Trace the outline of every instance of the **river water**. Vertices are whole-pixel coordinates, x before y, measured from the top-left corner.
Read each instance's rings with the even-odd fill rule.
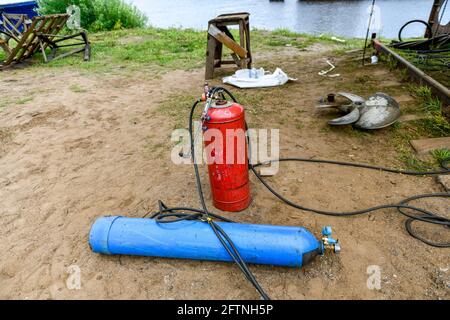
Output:
[[[336,0],[332,1],[320,0],[287,0],[280,2],[272,2],[268,0],[127,0],[133,3],[148,16],[151,26],[166,28],[171,27],[178,27],[200,29],[206,29],[208,20],[222,13],[249,11],[251,27],[272,30],[279,28],[285,28],[298,32],[318,35],[325,33],[349,37],[364,37],[366,32],[372,0]],[[433,0],[377,0],[373,22],[372,31],[376,31],[384,37],[393,38],[397,36],[399,28],[406,22],[413,19],[428,20],[431,7]],[[405,36],[419,36],[423,34],[425,28],[421,25],[412,25],[405,29]],[[442,21],[448,22],[450,15],[450,8],[448,8]]]

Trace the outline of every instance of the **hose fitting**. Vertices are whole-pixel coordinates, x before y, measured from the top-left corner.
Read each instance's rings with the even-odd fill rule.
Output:
[[[338,240],[331,237],[332,233],[332,228],[329,226],[327,226],[322,229],[321,248],[321,254],[323,254],[327,251],[330,251],[334,253],[339,253],[341,250],[340,244]]]

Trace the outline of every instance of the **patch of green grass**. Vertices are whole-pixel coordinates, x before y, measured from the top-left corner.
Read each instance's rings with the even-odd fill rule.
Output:
[[[440,164],[446,162],[450,161],[450,150],[448,149],[436,149],[438,150],[433,150],[431,153],[432,157],[434,158],[436,162]]]
[[[418,158],[413,154],[408,152],[401,152],[399,158],[405,165],[407,169],[414,171],[423,172],[430,171],[433,167],[433,165],[428,162]]]
[[[363,42],[361,39],[345,38],[339,37],[339,39],[343,39],[344,42],[333,40],[333,35],[319,35],[321,36],[312,35],[290,31],[289,29],[282,28],[272,31],[260,30],[256,29],[252,30],[252,45],[257,47],[287,47],[285,46],[294,47],[300,49],[304,49],[316,43],[332,44],[337,47],[333,49],[333,53],[339,54],[352,49],[358,48],[362,48]]]
[[[80,54],[43,64],[41,54],[36,54],[33,59],[34,67],[59,67],[66,66],[84,69],[91,72],[112,72],[125,69],[131,71],[141,70],[147,68],[161,67],[165,69],[183,69],[187,70],[204,66],[207,35],[206,31],[201,31],[190,29],[180,29],[174,28],[164,29],[151,27],[147,28],[130,29],[93,33],[89,34],[92,50],[91,62],[83,62]],[[361,41],[357,39],[346,39],[345,43],[333,41],[329,35],[315,36],[297,33],[284,29],[269,31],[254,29],[252,33],[252,50],[271,50],[277,47],[291,46],[298,49],[306,48],[315,43],[334,44],[337,49],[345,51],[352,48],[361,46]],[[234,29],[230,31],[238,42],[239,36],[237,30]],[[224,57],[229,53],[229,49],[224,48]]]
[[[274,36],[278,36],[292,38],[297,38],[301,35],[300,34],[290,30],[286,28],[280,28],[271,32],[272,35]]]
[[[385,60],[388,66],[388,67],[391,71],[395,69],[397,69],[398,65],[398,61],[391,56],[388,56],[386,60]]]
[[[441,103],[439,99],[434,97],[433,96],[431,89],[427,86],[421,86],[409,85],[411,86],[407,86],[414,96],[418,98],[420,103],[421,103],[422,111],[429,113],[440,113],[441,111]]]
[[[277,95],[277,89],[266,88],[265,89],[253,90],[237,90],[233,91],[234,95],[239,103],[245,107],[246,115],[254,127],[267,126],[269,125],[265,119],[267,115],[271,115],[270,121],[280,124],[283,120],[280,111],[273,107],[270,102],[273,97]]]
[[[188,128],[188,116],[192,106],[194,102],[198,99],[198,95],[195,97],[195,93],[187,92],[182,92],[171,96],[166,100],[159,104],[155,111],[155,114],[164,116],[170,121],[174,123],[173,129]],[[197,109],[198,111],[203,108],[200,106]]]
[[[17,105],[22,105],[33,100],[33,98],[31,95],[30,97],[26,97],[18,100],[15,102]]]
[[[413,123],[417,126],[424,136],[431,138],[444,137],[450,136],[450,125],[446,119],[440,114],[436,114],[428,117],[427,118],[414,121]]]
[[[131,71],[140,70],[153,66],[158,66],[170,69],[190,69],[201,66],[204,62],[206,39],[205,33],[188,29],[181,30],[172,28],[168,29],[147,28],[143,29],[134,29],[95,33],[90,35],[90,39],[92,50],[91,60],[87,62],[82,61],[81,54],[68,57],[45,64],[42,61],[42,57],[38,54],[34,56],[35,67],[54,67],[69,66],[84,69],[95,72],[108,72],[116,70],[127,69]]]
[[[255,48],[286,47],[288,46],[302,49],[307,47],[313,43],[312,39],[302,34],[296,33],[291,31],[287,29],[279,29],[272,31],[261,30],[254,29],[252,32],[252,44]]]
[[[366,75],[360,75],[362,76],[358,76],[355,78],[355,82],[360,84],[364,84],[368,83],[371,79],[370,76]]]
[[[450,86],[450,74],[447,65],[450,59],[450,52],[444,52],[440,53],[433,58],[429,58],[434,56],[432,55],[419,55],[413,51],[405,50],[395,50],[398,54],[406,59],[418,68],[425,72],[444,85],[448,87]],[[445,47],[441,47],[440,49],[445,49]]]
[[[424,119],[420,119],[406,123],[398,124],[394,127],[392,141],[399,155],[399,159],[410,169],[417,170],[427,170],[433,167],[436,163],[418,158],[410,145],[411,140],[422,138],[433,138],[450,136],[450,125],[446,119],[441,115],[441,103],[438,99],[434,97],[429,87],[412,85],[406,87],[416,99],[418,106],[418,111],[426,117]],[[435,160],[442,159],[446,153],[441,150],[431,154]]]
[[[391,140],[398,154],[398,159],[405,164],[408,169],[421,171],[428,170],[434,167],[437,164],[426,159],[419,159],[410,144],[410,141],[421,138],[430,138],[441,137],[450,135],[450,128],[448,122],[440,116],[438,120],[431,118],[417,120],[406,123],[397,123],[393,128]],[[443,151],[436,151],[436,154],[432,154],[434,159],[436,160],[445,154]]]
[[[78,85],[72,85],[68,88],[73,92],[78,93],[83,93],[88,91],[84,88]]]
[[[439,99],[434,97],[432,93],[430,88],[426,86],[421,86],[410,85],[408,88],[412,94],[412,95],[416,97],[420,105],[420,111],[426,115],[425,119],[418,120],[414,122],[423,134],[429,137],[443,137],[450,136],[450,124],[443,116],[441,112],[441,103]]]

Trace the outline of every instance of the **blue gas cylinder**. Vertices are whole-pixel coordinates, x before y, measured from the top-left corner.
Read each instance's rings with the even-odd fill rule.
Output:
[[[232,261],[232,259],[208,223],[201,221],[183,221],[168,223],[158,223],[155,219],[132,218],[117,216],[99,217],[92,226],[89,237],[89,242],[93,251],[97,253],[113,255],[119,254],[158,257],[218,261]],[[307,229],[300,227],[216,222],[232,240],[245,262],[255,264],[295,267],[301,267],[323,252],[322,244]]]

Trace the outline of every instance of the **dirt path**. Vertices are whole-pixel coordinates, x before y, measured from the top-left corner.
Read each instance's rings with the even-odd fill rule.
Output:
[[[97,217],[107,214],[120,214],[138,217],[155,208],[158,198],[170,204],[198,206],[191,166],[174,166],[170,160],[170,136],[175,122],[159,107],[175,89],[187,95],[202,92],[203,71],[172,71],[157,78],[151,78],[145,70],[134,76],[88,75],[67,69],[30,69],[0,72],[0,90],[3,101],[10,101],[0,111],[0,252],[0,298],[38,299],[119,298],[160,299],[186,298],[201,299],[257,299],[258,295],[232,264],[137,257],[109,257],[92,254],[87,241],[90,226]],[[410,238],[404,229],[404,218],[393,211],[388,210],[372,215],[344,219],[315,216],[289,208],[277,201],[252,178],[253,205],[244,213],[231,216],[238,221],[306,226],[318,236],[322,225],[332,225],[344,248],[340,256],[322,256],[302,270],[261,266],[251,267],[261,284],[273,298],[282,299],[362,299],[450,298],[450,250],[432,248]],[[318,77],[317,71],[325,67],[323,59],[327,52],[289,55],[280,65],[299,80],[284,87],[246,92],[234,90],[245,101],[256,101],[247,110],[247,117],[252,127],[281,128],[282,156],[314,156],[398,166],[394,149],[389,141],[389,128],[369,135],[327,128],[326,120],[334,116],[315,112],[313,106],[318,96],[340,88],[352,87],[356,78],[366,76],[377,89],[392,94],[404,103],[411,103],[411,98],[397,79],[381,66],[365,69],[349,68],[339,79],[331,80]],[[287,163],[271,182],[290,197],[307,205],[331,209],[348,210],[399,200],[411,194],[443,191],[433,178],[414,178],[353,169]],[[366,284],[369,265],[380,265],[382,277],[381,290],[369,290]],[[65,284],[74,265],[81,269],[81,290],[69,290]],[[187,117],[191,101],[181,101],[180,117]],[[441,228],[424,231],[432,237],[446,236]],[[429,203],[449,215],[448,203]],[[371,88],[360,84],[355,93],[366,94]],[[260,61],[265,68],[272,68],[276,64]]]

